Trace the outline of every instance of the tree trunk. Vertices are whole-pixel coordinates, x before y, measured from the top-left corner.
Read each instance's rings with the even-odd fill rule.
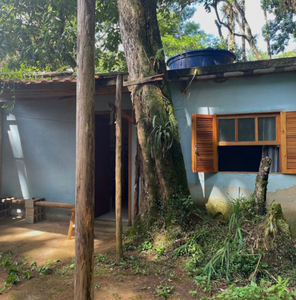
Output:
[[[245,35],[245,20],[244,22],[245,18],[245,0],[242,0],[241,4],[243,13],[243,16],[241,17],[242,21],[242,34]],[[245,62],[246,60],[246,51],[245,36],[243,36],[242,39],[242,61]]]
[[[263,10],[264,11],[265,27],[266,32],[265,33],[265,38],[267,46],[267,51],[269,59],[271,59],[272,58],[271,53],[270,38],[269,33],[269,29],[268,20],[267,11],[265,7]]]
[[[230,31],[229,29],[228,34],[228,50],[235,53],[236,52],[235,35],[234,36],[235,31],[235,27],[234,12],[231,8],[232,7],[228,7],[227,12],[227,20]]]
[[[148,141],[153,128],[152,124],[152,120],[155,116],[156,123],[161,122],[170,126],[169,117],[173,120],[173,126],[177,126],[177,122],[174,116],[169,84],[156,14],[156,0],[118,0],[121,35],[128,67],[130,81],[164,73],[163,81],[151,82],[130,86],[131,96],[137,124],[137,132],[141,157],[140,164],[141,162],[141,193],[139,207],[139,214],[143,217],[148,217],[152,207],[156,200],[158,204],[164,208],[167,208],[167,199],[180,191],[188,196],[189,193],[185,169],[178,133],[174,133],[172,147],[160,155],[152,157],[151,153],[155,153],[157,149]]]
[[[245,16],[244,10],[242,8],[241,4],[236,0],[231,1],[225,0],[214,0],[213,5],[217,17],[217,21],[222,25],[228,29],[229,35],[230,44],[228,45],[228,49],[233,48],[233,44],[234,36],[238,36],[242,37],[246,39],[252,51],[258,60],[263,60],[262,56],[256,45],[256,40],[252,33],[251,28]],[[226,23],[222,21],[219,15],[218,8],[218,4],[221,2],[225,2],[224,6],[222,10],[227,16],[227,21]],[[239,34],[234,31],[235,27],[235,19],[239,26],[242,33],[243,34]],[[239,21],[239,16],[241,17],[241,21]]]
[[[77,15],[77,34],[78,40],[77,44],[78,48],[77,57],[78,64],[77,73],[77,96],[76,119],[76,201],[75,205],[76,209],[75,232],[75,260],[74,299],[79,300],[90,300],[94,298],[93,272],[94,232],[94,178],[95,174],[94,169],[95,164],[94,153],[94,90],[95,86],[94,77],[94,50],[95,0],[78,0]]]
[[[254,194],[254,198],[255,210],[256,214],[261,215],[265,215],[266,213],[266,196],[268,180],[269,171],[270,171],[271,160],[272,159],[267,156],[263,158],[262,159],[260,163],[259,170],[259,171],[256,178]]]
[[[242,19],[242,23],[243,23],[246,29],[245,37],[247,40],[251,49],[257,58],[258,60],[262,60],[263,58],[256,45],[256,41],[255,38],[252,33],[251,28],[246,18],[243,10],[242,9],[242,8],[237,1],[238,0],[233,0],[232,4],[234,12],[238,15],[241,15]],[[240,24],[239,22],[240,29],[243,31],[241,22]]]

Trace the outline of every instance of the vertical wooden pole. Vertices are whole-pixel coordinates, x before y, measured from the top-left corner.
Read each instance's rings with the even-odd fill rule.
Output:
[[[1,106],[0,107],[0,196],[2,192],[2,148],[3,132],[3,114]]]
[[[94,153],[94,92],[95,84],[94,80],[95,76],[94,69],[94,42],[95,10],[95,0],[78,0],[77,5],[77,94],[76,117],[76,179],[75,232],[75,261],[74,296],[74,300],[90,300],[94,299],[93,269],[94,265],[93,259],[94,245],[94,178],[95,174],[94,169],[95,164]]]
[[[115,209],[116,207],[116,256],[119,260],[122,256],[122,199],[122,187],[121,183],[122,163],[121,159],[122,147],[122,128],[121,111],[122,103],[121,105],[122,99],[122,75],[117,75],[116,86],[116,98],[115,102],[116,110],[116,168],[115,166],[116,172],[116,184],[115,182],[116,191],[115,200],[116,204]]]
[[[132,125],[130,121],[128,124],[128,225],[130,226],[132,225],[131,212],[131,184],[132,180],[131,175],[131,161],[132,143]]]

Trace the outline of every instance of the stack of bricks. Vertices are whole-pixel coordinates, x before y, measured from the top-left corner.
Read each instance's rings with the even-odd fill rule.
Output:
[[[10,215],[11,205],[10,207],[10,202],[8,200],[12,199],[11,198],[10,196],[0,196],[0,218],[2,218],[6,216],[9,216]]]
[[[26,199],[25,202],[26,211],[25,220],[27,223],[31,223],[32,224],[45,219],[45,212],[44,207],[35,206],[35,202],[40,201],[45,201],[45,199],[43,198],[33,198],[31,199]]]

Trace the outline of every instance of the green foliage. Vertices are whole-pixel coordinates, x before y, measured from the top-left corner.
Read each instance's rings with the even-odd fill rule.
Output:
[[[0,252],[0,267],[2,267],[6,270],[7,274],[7,278],[3,283],[2,287],[0,287],[0,294],[4,292],[8,285],[12,285],[16,284],[22,280],[20,279],[29,280],[34,277],[39,276],[45,275],[52,274],[54,269],[56,268],[56,274],[60,274],[64,275],[70,268],[71,264],[63,267],[61,270],[57,268],[59,263],[61,263],[61,260],[55,259],[46,261],[46,265],[42,266],[42,265],[38,266],[32,258],[30,264],[26,258],[20,261],[14,261],[11,253],[6,253]],[[74,268],[74,263],[73,265],[72,271]]]
[[[76,67],[77,29],[76,2],[68,0],[3,0],[1,4],[0,17],[0,58],[2,63],[7,62],[10,68],[18,68],[24,62],[32,66],[37,66],[38,61],[41,68],[48,67],[51,71],[66,66]],[[158,2],[158,18],[166,55],[171,55],[186,49],[199,48],[216,45],[217,41],[211,36],[207,36],[204,31],[200,30],[199,25],[193,22],[188,21],[192,16],[195,9],[185,6],[191,1],[175,1],[167,0]],[[118,17],[117,0],[96,0],[95,30],[96,34],[96,41],[95,58],[96,72],[100,73],[114,71],[126,71],[126,64],[124,54],[120,46],[121,41]],[[179,31],[182,36],[177,36]]]
[[[222,223],[219,227],[212,221],[207,220],[203,215],[204,226],[200,229],[196,229],[194,233],[184,242],[178,247],[174,251],[175,256],[181,256],[186,257],[185,269],[189,275],[198,278],[197,283],[202,279],[206,278],[207,285],[210,285],[211,279],[219,280],[224,278],[229,281],[238,280],[244,281],[249,279],[260,278],[266,276],[271,279],[270,272],[281,275],[285,274],[291,277],[293,284],[295,280],[294,271],[295,273],[296,250],[293,246],[293,244],[286,233],[282,232],[281,237],[275,241],[276,247],[271,248],[270,244],[262,243],[264,240],[266,224],[273,219],[271,212],[267,215],[265,220],[261,217],[254,216],[252,199],[239,198],[233,201],[233,212],[228,225]],[[277,261],[276,267],[273,268],[275,256]],[[292,271],[286,272],[291,267]],[[261,233],[258,237],[257,232]]]
[[[119,23],[118,18],[119,20],[117,5],[117,0],[96,0],[96,40],[97,40],[95,52],[95,58],[96,72],[101,73],[115,71],[125,71],[127,70],[125,58],[124,53],[120,47],[121,41]]]
[[[10,264],[11,266],[11,261],[12,257],[11,253],[4,253],[0,252],[0,265],[1,265],[5,268],[9,266]]]
[[[48,66],[41,70],[38,60],[35,66],[31,66],[26,63],[19,64],[17,68],[10,69],[9,65],[8,63],[2,64],[0,62],[0,75],[1,79],[0,84],[0,96],[5,91],[9,91],[12,95],[10,104],[4,104],[0,107],[9,110],[13,110],[15,103],[15,89],[18,80],[34,80],[40,77],[37,73],[49,71],[50,69]]]
[[[168,206],[165,210],[166,224],[167,222],[168,226],[172,224],[180,225],[183,229],[188,229],[192,228],[195,216],[196,208],[194,207],[193,200],[191,196],[184,196],[180,189],[183,187],[179,187],[180,192],[177,193],[173,195],[167,200],[168,202]]]
[[[261,3],[262,8],[266,9],[268,13],[273,14],[275,19],[269,20],[268,25],[263,27],[263,35],[268,36],[271,41],[271,50],[272,54],[277,54],[284,51],[285,47],[288,45],[291,35],[295,38],[296,36],[296,23],[295,19],[296,11],[296,4],[295,0],[284,1],[280,0],[262,0]]]
[[[156,294],[160,296],[161,296],[166,299],[167,298],[169,297],[169,293],[170,295],[173,291],[174,289],[174,287],[167,284],[163,285],[159,285],[156,290]]]
[[[147,141],[151,146],[151,157],[156,158],[161,156],[164,157],[166,152],[172,147],[175,136],[178,135],[178,130],[176,126],[174,118],[170,115],[168,121],[164,120],[162,116],[158,117],[156,115],[151,119],[152,130],[147,139]]]
[[[6,280],[7,284],[13,285],[14,284],[15,284],[20,281],[20,280],[17,274],[9,274]]]
[[[204,291],[202,292],[210,292],[212,289],[212,285],[208,283],[207,276],[196,276],[193,282],[201,289]]]
[[[104,264],[109,264],[110,262],[109,258],[106,255],[102,254],[99,254],[95,255],[95,260],[97,265]]]
[[[279,54],[275,57],[277,58],[282,58],[295,57],[296,55],[296,51],[294,50],[290,50],[292,51],[287,51]]]
[[[223,48],[223,45],[221,44],[219,39],[207,34],[202,30],[200,29],[200,25],[190,20],[197,9],[187,6],[181,10],[180,3],[175,2],[168,5],[160,6],[157,17],[164,50],[166,56],[169,57],[186,50],[201,49],[209,47]]]
[[[243,211],[242,206],[243,200],[239,198],[233,201],[233,212],[230,219],[228,229],[227,235],[222,244],[222,247],[216,252],[205,266],[201,272],[206,275],[209,283],[213,275],[218,274],[222,275],[230,282],[230,273],[234,271],[243,275],[245,273],[250,274],[250,272],[255,270],[258,260],[258,256],[252,255],[245,251],[245,242],[243,237],[241,223],[243,215]]]
[[[18,68],[20,64],[26,61],[30,65],[35,66],[39,60],[41,67],[49,67],[52,69],[57,69],[64,65],[75,67],[76,35],[76,3],[68,0],[54,0],[50,1],[44,0],[3,0],[1,4],[0,17],[0,34],[1,46],[0,57],[2,62],[4,61],[8,62],[10,68]]]
[[[38,266],[37,270],[38,270],[39,275],[47,275],[51,273],[52,273],[53,269],[48,266],[44,266],[40,265],[42,266]]]
[[[259,285],[252,281],[251,284],[243,287],[240,287],[232,285],[221,294],[216,296],[217,299],[226,299],[230,300],[234,299],[255,300],[253,299],[268,300],[274,300],[281,299],[290,300],[294,299],[293,296],[296,296],[296,291],[288,291],[288,283],[289,279],[284,280],[280,277],[277,278],[277,283],[273,285],[263,279],[261,280]]]
[[[147,241],[142,242],[138,247],[138,252],[147,251],[152,249],[153,247],[152,243],[151,242],[146,240]]]
[[[24,271],[22,275],[22,278],[25,279],[29,280],[30,279],[33,277],[32,273],[29,269],[28,271]]]

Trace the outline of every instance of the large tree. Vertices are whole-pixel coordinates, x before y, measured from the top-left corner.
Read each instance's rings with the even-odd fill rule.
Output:
[[[296,0],[261,0],[261,6],[263,10],[275,16],[267,22],[263,29],[263,34],[270,44],[269,47],[269,51],[273,54],[277,54],[284,51],[292,35],[295,40],[296,36],[296,23],[295,19],[296,11]]]
[[[253,35],[252,30],[245,15],[245,1],[241,0],[199,0],[199,2],[204,2],[205,8],[209,11],[214,10],[217,18],[217,25],[225,27],[228,31],[228,49],[235,52],[235,37],[240,37],[248,42],[250,48],[258,60],[264,59],[258,49],[256,42],[256,36]],[[222,16],[220,15],[222,11]]]
[[[18,68],[20,64],[53,70],[69,66],[76,67],[76,3],[69,0],[2,0],[0,8],[0,66],[8,62],[9,68]],[[165,51],[167,56],[174,54],[187,49],[200,48],[211,46],[217,46],[217,41],[203,32],[195,22],[189,21],[195,9],[186,5],[192,1],[158,0],[158,14]],[[95,64],[97,73],[126,70],[125,56],[122,50],[118,17],[117,0],[96,0],[96,18],[95,22],[96,42]]]
[[[41,68],[46,68],[56,69],[62,66],[76,66],[76,2],[68,0],[2,0],[0,8],[0,38],[1,42],[0,49],[0,55],[1,63],[8,62],[11,68],[18,67],[23,63],[33,66],[38,66]]]
[[[165,4],[159,6],[157,16],[164,51],[166,58],[187,50],[201,49],[209,47],[222,48],[223,46],[219,39],[210,34],[206,34],[204,30],[201,29],[199,23],[191,21],[197,8],[190,6],[181,7],[179,3],[174,2],[164,5]]]
[[[174,116],[169,84],[158,24],[156,11],[157,5],[156,0],[118,0],[121,36],[125,53],[129,75],[129,82],[164,73],[162,81],[143,83],[130,86],[131,97],[136,117],[140,159],[141,196],[139,210],[140,215],[148,217],[154,204],[164,210],[168,209],[168,200],[174,195],[180,193],[189,194],[184,163],[177,128],[177,122]]]

